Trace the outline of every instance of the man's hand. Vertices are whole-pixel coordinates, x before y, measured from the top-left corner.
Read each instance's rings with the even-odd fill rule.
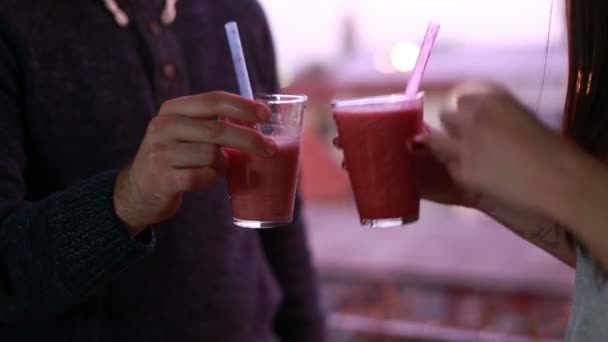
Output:
[[[134,236],[148,225],[158,223],[174,215],[180,206],[183,192],[204,190],[214,185],[227,166],[227,157],[220,147],[226,146],[260,156],[271,157],[276,151],[276,145],[254,130],[243,126],[239,126],[214,119],[220,117],[241,122],[252,123],[266,121],[270,116],[270,110],[264,105],[235,95],[222,92],[213,92],[199,95],[174,99],[163,104],[158,115],[150,123],[139,150],[132,163],[118,175],[114,189],[114,205],[117,215],[129,226],[129,233]]]

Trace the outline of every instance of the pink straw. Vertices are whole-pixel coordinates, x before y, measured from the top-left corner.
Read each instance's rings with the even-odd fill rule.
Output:
[[[406,97],[411,98],[415,97],[419,90],[420,84],[422,79],[438,34],[440,24],[435,22],[430,22],[419,54],[417,62],[413,71],[412,72],[408,83],[405,92]]]

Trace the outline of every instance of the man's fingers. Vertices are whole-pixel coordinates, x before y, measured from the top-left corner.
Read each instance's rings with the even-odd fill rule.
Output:
[[[272,156],[276,151],[276,146],[273,142],[254,130],[246,127],[234,125],[224,121],[199,119],[191,117],[178,115],[157,116],[149,128],[155,134],[154,139],[161,143],[170,142],[186,142],[203,144],[204,143],[233,148],[261,156]]]
[[[202,168],[176,169],[172,169],[168,175],[168,178],[170,182],[169,186],[171,191],[180,192],[190,192],[205,189],[215,184],[219,175],[216,169],[209,167],[204,167]]]
[[[161,154],[160,159],[168,164],[172,168],[193,168],[214,167],[219,159],[220,150],[217,146],[210,144],[204,144],[184,142],[177,142],[170,145],[157,153]]]
[[[233,94],[225,92],[210,92],[208,93],[178,98],[166,102],[160,107],[159,115],[179,115],[200,118],[211,118],[217,116],[249,122],[257,122],[269,120],[271,114],[269,108],[265,105],[255,101]]]

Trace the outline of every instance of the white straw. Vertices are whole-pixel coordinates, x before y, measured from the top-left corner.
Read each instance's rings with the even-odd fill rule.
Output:
[[[251,99],[254,99],[246,63],[239,34],[238,26],[236,22],[229,22],[225,24],[225,28],[230,48],[241,96]]]
[[[416,65],[411,75],[405,91],[405,95],[412,98],[416,96],[419,90],[420,85],[429,59],[437,37],[440,26],[440,24],[435,22],[430,22],[418,57]]]

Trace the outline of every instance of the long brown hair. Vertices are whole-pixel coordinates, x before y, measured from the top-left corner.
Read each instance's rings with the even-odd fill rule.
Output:
[[[563,124],[564,134],[575,142],[588,153],[603,159],[608,158],[608,21],[604,18],[608,13],[608,0],[567,0],[568,39],[569,43],[569,66],[568,87]],[[572,248],[575,244],[575,237],[567,232],[567,240]],[[583,252],[587,253],[586,248],[582,246]]]
[[[567,0],[569,49],[569,74],[568,89],[563,126],[564,133],[588,152],[602,158],[608,157],[608,21],[606,17],[608,13],[608,0]]]

